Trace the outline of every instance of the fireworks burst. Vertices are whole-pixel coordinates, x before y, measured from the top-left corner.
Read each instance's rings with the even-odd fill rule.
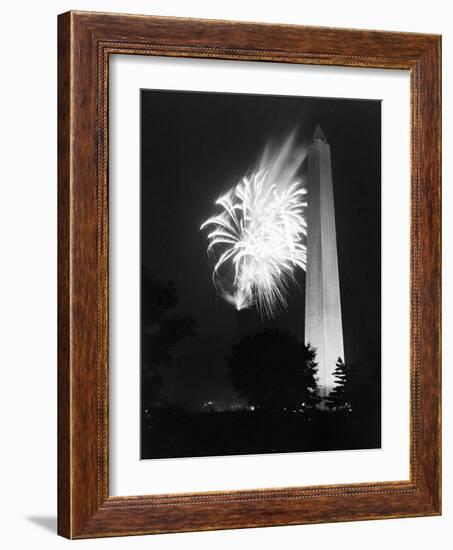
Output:
[[[266,148],[258,163],[256,170],[242,178],[240,182],[215,202],[221,212],[205,221],[199,229],[212,228],[208,236],[208,254],[215,259],[213,271],[213,282],[220,294],[238,310],[256,307],[263,317],[273,317],[279,309],[286,307],[287,292],[294,280],[294,273],[297,267],[306,269],[306,232],[305,209],[307,205],[304,196],[306,192],[296,175],[304,157],[295,146],[295,132],[278,148]],[[230,273],[230,282],[225,289],[223,269]]]

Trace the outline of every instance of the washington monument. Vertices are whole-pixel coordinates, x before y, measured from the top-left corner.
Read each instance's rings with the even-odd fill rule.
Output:
[[[305,309],[305,343],[317,349],[318,372],[321,394],[324,398],[335,385],[333,374],[338,357],[344,360],[344,350],[336,236],[334,203],[331,164],[330,147],[322,130],[318,125],[312,139],[308,152],[308,174],[307,259]]]

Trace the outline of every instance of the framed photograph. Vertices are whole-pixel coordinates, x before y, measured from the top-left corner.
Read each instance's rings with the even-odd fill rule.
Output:
[[[78,538],[435,515],[441,514],[440,347],[440,153],[440,37],[432,35],[77,12],[59,15],[59,465],[58,532],[68,538]]]

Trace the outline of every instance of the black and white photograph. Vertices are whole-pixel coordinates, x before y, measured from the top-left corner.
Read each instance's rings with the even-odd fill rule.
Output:
[[[369,100],[215,93],[141,89],[141,459],[379,448],[381,444],[380,337],[380,221],[381,101]]]

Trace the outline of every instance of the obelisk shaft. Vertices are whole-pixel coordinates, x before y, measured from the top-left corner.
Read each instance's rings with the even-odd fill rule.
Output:
[[[317,352],[318,373],[322,396],[326,396],[336,383],[333,374],[338,357],[344,360],[343,336],[335,219],[330,148],[321,129],[318,126],[308,152],[308,193],[306,295],[305,306],[305,342],[315,348]]]

